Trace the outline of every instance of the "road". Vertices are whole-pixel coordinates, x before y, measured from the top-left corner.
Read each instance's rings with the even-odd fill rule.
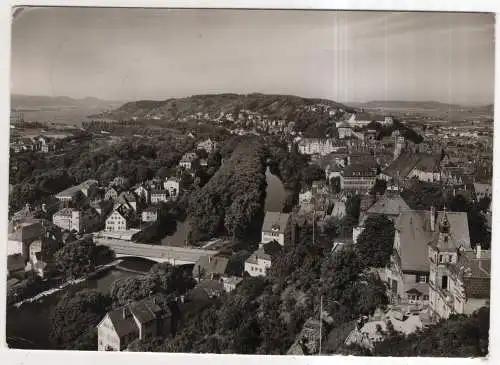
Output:
[[[176,261],[180,263],[196,263],[200,257],[217,254],[219,251],[195,248],[154,245],[142,244],[119,240],[100,237],[95,237],[94,239],[97,245],[101,245],[106,246],[114,250],[117,255],[123,255],[157,259],[160,261]]]

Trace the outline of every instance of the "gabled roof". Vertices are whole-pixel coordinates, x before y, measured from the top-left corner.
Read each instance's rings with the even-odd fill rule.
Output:
[[[390,216],[397,216],[403,211],[408,211],[412,209],[408,205],[399,194],[392,195],[385,194],[367,210],[366,214],[382,214]]]
[[[280,233],[284,233],[289,219],[289,214],[285,213],[275,212],[271,211],[267,211],[264,220],[262,228],[262,232],[267,232],[276,231]]]
[[[210,255],[206,255],[208,256],[203,256],[199,258],[199,259],[195,264],[193,268],[193,276],[198,277],[200,271],[202,275],[206,275],[215,274],[221,275],[225,274],[229,260],[227,257],[218,256]]]
[[[441,157],[438,155],[420,155],[418,160],[414,167],[414,169],[415,169],[426,172],[439,172],[440,168]]]
[[[399,177],[400,178],[406,178],[413,169],[419,160],[419,156],[414,154],[408,153],[403,153],[386,168],[383,172],[386,175],[391,177],[395,179]]]
[[[439,224],[443,218],[444,212],[438,212],[435,222],[435,229],[431,232],[431,215],[429,211],[408,211],[401,212],[395,223],[395,227],[398,231],[400,236],[400,249],[401,267],[403,271],[429,271],[428,252],[428,245],[436,241],[439,236]],[[466,213],[460,212],[446,212],[450,225],[450,234],[453,238],[451,242],[455,245],[454,249],[458,249],[458,242],[465,248],[470,247],[470,240]]]
[[[162,309],[158,305],[154,303],[154,299],[147,298],[139,302],[133,302],[111,311],[107,313],[116,331],[120,338],[131,333],[140,333],[134,318],[135,317],[139,323],[143,324],[148,323],[156,319],[162,313]],[[126,315],[124,319],[124,310]]]

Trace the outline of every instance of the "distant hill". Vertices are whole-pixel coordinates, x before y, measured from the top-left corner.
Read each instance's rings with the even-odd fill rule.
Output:
[[[92,97],[88,97],[81,99],[75,99],[65,96],[52,97],[50,96],[35,96],[29,95],[11,94],[11,108],[19,110],[28,109],[35,109],[72,108],[114,108],[122,104],[122,101],[115,101],[103,100]]]
[[[350,106],[370,111],[388,113],[400,116],[420,116],[430,119],[454,121],[467,120],[487,120],[493,118],[493,104],[482,106],[468,106],[456,104],[450,104],[433,101],[405,101],[389,100],[387,101],[372,101],[364,103],[351,103]]]
[[[217,118],[222,113],[231,113],[237,117],[237,113],[242,110],[247,110],[276,119],[285,119],[289,121],[294,121],[300,119],[301,115],[309,113],[303,108],[321,104],[334,109],[342,109],[346,111],[353,111],[353,109],[337,102],[321,99],[310,99],[287,95],[269,95],[255,93],[246,95],[230,94],[195,95],[190,97],[174,99],[174,98],[161,101],[144,100],[126,103],[119,108],[111,112],[101,114],[100,117],[111,119],[125,119],[134,117],[140,119],[153,115],[166,121],[172,121],[191,116],[197,113],[209,114],[210,118]]]

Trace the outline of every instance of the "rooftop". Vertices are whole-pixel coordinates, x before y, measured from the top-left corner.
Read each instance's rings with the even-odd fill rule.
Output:
[[[269,232],[276,231],[280,233],[284,233],[289,219],[289,214],[279,212],[267,211],[264,220],[262,228],[262,232]]]

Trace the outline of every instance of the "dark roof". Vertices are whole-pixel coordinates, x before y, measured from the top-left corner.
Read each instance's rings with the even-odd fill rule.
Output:
[[[208,292],[213,291],[218,291],[222,292],[224,291],[224,287],[222,282],[218,280],[201,280],[196,286],[196,288],[201,289],[202,289]]]
[[[439,172],[441,159],[439,155],[420,155],[418,160],[413,169],[417,169],[421,171],[428,172]]]
[[[139,302],[134,302],[129,305],[129,308],[131,312],[141,324],[149,323],[157,318],[161,314],[162,310],[154,301],[153,299],[148,298]]]
[[[414,154],[408,153],[403,153],[386,168],[383,172],[384,174],[389,176],[395,179],[398,178],[398,172],[400,178],[406,178],[419,160],[419,156]]]
[[[400,248],[401,268],[405,271],[429,271],[428,252],[428,244],[436,240],[439,235],[439,223],[443,216],[444,212],[438,212],[435,224],[435,230],[431,232],[431,216],[429,211],[407,211],[401,213],[395,223],[395,227],[398,231],[400,236]],[[446,212],[450,223],[450,233],[453,238],[452,242],[456,244],[460,243],[465,248],[470,247],[470,243],[467,219],[466,213],[458,212]],[[453,248],[458,249],[458,246]]]
[[[25,265],[24,259],[22,255],[20,254],[17,254],[13,255],[8,255],[7,258],[7,266],[9,271],[15,271],[19,270],[24,269]]]
[[[108,312],[109,317],[116,331],[120,337],[136,332],[139,333],[139,329],[134,318],[134,316],[139,323],[144,324],[152,321],[160,316],[163,310],[156,304],[152,298],[147,298],[139,302],[133,302],[129,304]],[[124,310],[126,314],[125,319],[123,315]]]
[[[275,212],[271,211],[267,211],[264,220],[262,228],[262,232],[270,232],[276,229],[280,233],[284,233],[287,224],[289,219],[289,214],[285,213]]]
[[[108,312],[108,315],[118,336],[121,338],[131,333],[139,333],[139,330],[135,321],[129,311],[127,317],[123,319],[123,310],[129,310],[126,308],[122,307],[115,310]]]
[[[193,276],[198,278],[200,271],[203,276],[205,275],[216,274],[222,275],[225,274],[226,269],[229,261],[229,258],[221,256],[217,256],[207,255],[208,256],[203,256],[199,258],[199,259],[195,264],[193,268]]]
[[[136,202],[137,200],[137,199],[134,193],[128,191],[124,191],[119,195],[118,199],[123,200],[128,203],[131,202]]]
[[[152,189],[151,191],[151,195],[168,195],[168,190],[160,189]]]

